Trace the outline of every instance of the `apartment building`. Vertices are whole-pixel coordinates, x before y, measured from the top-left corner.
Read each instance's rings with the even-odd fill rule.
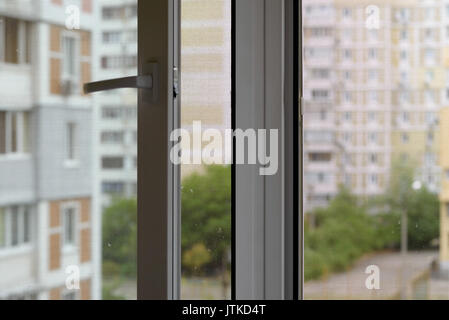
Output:
[[[192,134],[194,122],[200,121],[202,130],[218,129],[225,138],[225,130],[232,128],[231,119],[231,0],[212,0],[208,1],[184,0],[181,3],[181,81],[181,126]],[[224,138],[221,157],[224,163],[231,163],[231,144],[225,144]],[[192,149],[192,157],[202,155],[201,146],[193,150],[195,146],[184,143],[182,147],[186,150]],[[197,170],[201,166],[191,165],[185,165],[182,169],[182,176],[188,175],[192,170]],[[210,155],[206,154],[203,160],[209,161]]]
[[[447,140],[440,139],[440,148],[439,163],[442,172],[441,179],[441,188],[439,196],[440,202],[440,250],[439,254],[440,268],[449,277],[449,149],[447,145]],[[441,137],[449,137],[449,108],[445,107],[439,113]]]
[[[137,188],[137,91],[133,89],[121,89],[99,93],[97,97],[98,110],[96,116],[98,126],[96,140],[98,159],[96,164],[99,168],[98,181],[100,185],[103,205],[107,205],[113,196],[128,197],[136,196]],[[97,71],[98,80],[137,75],[137,0],[102,0],[99,2],[100,8],[100,18],[98,26],[98,58],[99,67]]]
[[[438,111],[448,103],[447,46],[448,42],[449,2],[444,0],[408,1],[363,1],[341,0],[313,1],[305,0],[304,5],[304,91],[306,119],[305,128],[305,173],[306,185],[311,184],[305,199],[306,210],[325,205],[335,193],[339,184],[347,185],[357,196],[366,197],[382,194],[386,190],[395,163],[408,163],[416,169],[416,178],[434,192],[439,191],[441,170],[438,165],[439,138]]]
[[[93,51],[92,30],[95,25],[95,13],[93,2],[89,0],[67,1],[59,0],[45,1],[24,0],[20,1],[0,1],[0,246],[0,299],[91,299],[100,297],[100,263],[99,244],[100,224],[93,208],[92,183],[92,99],[82,94],[81,84],[90,80],[92,73],[92,55]],[[67,6],[76,6],[81,18],[80,29],[66,29]],[[73,276],[75,288],[79,279],[79,290],[73,290],[66,282],[69,276]]]

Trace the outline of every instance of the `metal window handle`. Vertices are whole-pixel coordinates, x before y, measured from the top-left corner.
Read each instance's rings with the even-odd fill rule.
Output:
[[[129,88],[146,89],[152,91],[151,98],[152,102],[156,102],[158,95],[158,67],[157,63],[150,63],[146,65],[149,74],[145,75],[126,77],[93,82],[85,83],[83,87],[85,94],[116,89],[125,88]]]

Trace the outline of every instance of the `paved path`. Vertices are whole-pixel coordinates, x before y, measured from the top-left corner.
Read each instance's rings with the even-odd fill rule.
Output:
[[[400,292],[402,275],[402,271],[404,264],[400,253],[381,253],[367,256],[359,260],[352,269],[344,273],[332,275],[327,280],[313,281],[307,282],[304,287],[306,299],[396,299],[400,297]],[[408,285],[408,297],[411,298],[416,290],[412,290],[411,284],[413,280],[429,271],[432,260],[438,257],[438,252],[409,252],[405,264],[405,275]],[[431,299],[437,289],[441,296],[442,295],[449,293],[449,281],[431,281],[424,281],[420,292],[428,292]],[[366,268],[371,265],[378,265],[380,272],[380,290],[370,290],[366,288],[365,281],[369,275],[365,273]]]

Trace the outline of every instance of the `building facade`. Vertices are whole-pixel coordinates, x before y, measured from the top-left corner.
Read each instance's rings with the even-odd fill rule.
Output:
[[[379,195],[385,192],[396,165],[406,163],[415,168],[415,179],[420,181],[434,192],[439,192],[441,171],[438,164],[439,140],[438,111],[449,103],[448,80],[449,2],[444,0],[408,1],[396,1],[306,0],[303,5],[304,27],[304,89],[305,111],[305,159],[306,211],[325,205],[337,192],[339,185],[345,185],[355,194],[363,198]]]
[[[113,197],[135,197],[137,192],[137,91],[133,89],[119,89],[97,94],[97,128],[96,142],[98,158],[97,163],[99,170],[98,180],[101,190],[101,205],[108,205]],[[98,80],[137,75],[137,0],[102,0],[99,2],[100,8],[100,22],[97,27],[99,45],[98,50],[98,58],[99,67],[97,71]]]
[[[60,0],[44,1],[0,1],[0,111],[0,299],[94,299],[100,297],[100,224],[93,208],[92,176],[92,115],[93,100],[82,93],[82,83],[90,81],[92,74],[93,52],[92,31],[95,24],[95,9],[91,0],[65,1]],[[75,29],[66,27],[68,14],[80,14],[80,26],[74,25]],[[74,277],[73,285],[66,286],[69,275]],[[75,6],[78,10],[67,12],[67,6]]]

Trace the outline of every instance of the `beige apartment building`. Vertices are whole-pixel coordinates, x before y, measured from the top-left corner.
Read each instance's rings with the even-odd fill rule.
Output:
[[[408,163],[416,168],[415,177],[433,191],[439,192],[441,171],[438,164],[439,110],[449,102],[448,87],[449,2],[444,0],[402,1],[305,0],[303,4],[304,24],[304,90],[306,121],[305,126],[305,160],[306,210],[325,205],[335,194],[340,184],[346,185],[357,195],[364,197],[382,194],[386,189],[395,163]]]

